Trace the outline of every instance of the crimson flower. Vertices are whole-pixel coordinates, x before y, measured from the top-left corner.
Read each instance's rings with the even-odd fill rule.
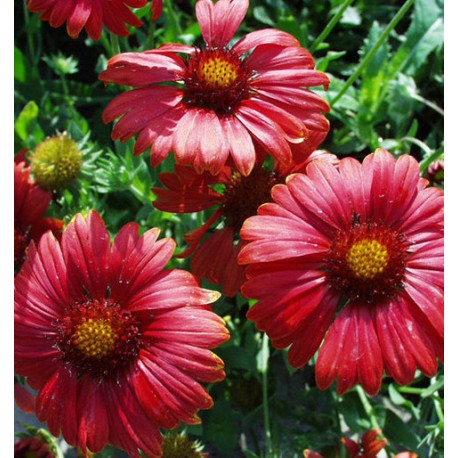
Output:
[[[279,162],[287,166],[294,162],[302,162],[324,139],[329,129],[329,123],[322,113],[330,110],[327,102],[306,88],[316,86],[328,87],[329,79],[325,74],[314,69],[314,61],[310,53],[290,34],[274,29],[259,30],[247,34],[230,49],[228,45],[246,14],[249,4],[249,0],[220,0],[215,4],[210,0],[199,0],[196,5],[196,13],[205,44],[202,49],[181,44],[166,44],[154,50],[118,54],[109,60],[107,69],[99,75],[101,80],[137,88],[117,96],[102,113],[105,124],[121,117],[113,129],[112,138],[125,141],[138,134],[133,154],[139,154],[151,147],[151,165],[156,166],[173,150],[178,164],[192,164],[199,174],[206,170],[216,176],[228,161],[243,175],[249,175],[256,161],[256,147],[260,145]]]
[[[70,37],[76,39],[84,27],[89,35],[93,40],[99,40],[101,36],[103,26],[105,26],[113,33],[120,36],[125,36],[129,35],[129,31],[125,25],[128,24],[135,27],[139,27],[143,24],[129,8],[142,8],[149,2],[147,0],[38,0],[27,0],[27,5],[30,11],[40,14],[40,19],[46,21],[53,27],[57,28],[66,23],[67,32]],[[157,4],[157,0],[153,0],[153,19],[160,15],[159,8]]]
[[[277,167],[273,170],[257,165],[246,177],[226,165],[216,177],[207,172],[199,174],[189,166],[176,165],[174,173],[161,173],[158,178],[167,189],[154,187],[152,190],[158,199],[152,203],[157,209],[173,213],[192,213],[214,208],[214,212],[201,227],[185,235],[184,239],[190,246],[178,256],[185,258],[192,255],[191,270],[200,279],[206,279],[213,283],[222,285],[223,293],[230,298],[236,295],[245,279],[245,268],[237,263],[237,257],[245,242],[240,242],[239,232],[245,219],[256,214],[257,209],[261,204],[271,201],[270,191],[273,185],[284,181],[290,170]],[[338,159],[333,155],[324,151],[316,151],[300,166],[295,166],[295,170],[304,170],[308,163],[317,159],[334,162]],[[203,238],[212,231],[208,238]]]
[[[163,5],[163,1],[161,0],[152,0],[152,8],[151,6],[152,14],[152,20],[156,20],[162,15]]]
[[[30,175],[31,170],[25,161],[25,149],[15,156],[14,173],[14,258],[15,272],[17,273],[21,267],[26,257],[27,247],[31,240],[37,242],[46,231],[51,230],[55,236],[59,237],[63,227],[63,221],[55,218],[43,218],[52,200],[52,193],[43,189],[37,185]]]
[[[109,234],[99,214],[92,210],[85,219],[79,213],[65,230],[60,243],[49,232],[42,237],[36,249],[34,242],[30,245],[29,256],[15,280],[15,373],[26,377],[29,385],[38,392],[36,399],[36,415],[41,422],[46,421],[49,431],[57,437],[61,433],[70,445],[97,453],[108,443],[125,450],[133,457],[140,457],[139,449],[153,458],[161,456],[161,436],[159,428],[174,428],[182,421],[192,424],[200,423],[197,410],[211,408],[213,400],[199,382],[215,382],[224,379],[223,362],[209,350],[229,339],[229,335],[222,319],[212,312],[209,304],[219,298],[219,293],[202,289],[193,275],[183,270],[163,270],[176,248],[172,239],[157,240],[159,229],[151,229],[140,237],[137,223],[129,223],[120,230],[111,246]]]
[[[342,438],[342,442],[347,450],[350,452],[351,458],[376,458],[378,452],[385,448],[388,442],[385,438],[379,438],[381,431],[379,430],[371,430],[363,434],[360,444],[349,438]]]
[[[238,262],[249,265],[246,272],[248,279],[242,288],[242,295],[259,300],[248,312],[247,317],[256,322],[257,327],[269,335],[275,347],[281,349],[289,347],[288,358],[292,366],[297,368],[305,365],[320,347],[315,369],[319,389],[328,389],[336,378],[340,395],[359,382],[368,394],[376,394],[380,389],[383,371],[401,385],[412,383],[417,368],[431,378],[437,371],[437,358],[443,359],[443,190],[427,186],[427,180],[420,178],[419,165],[413,157],[405,155],[396,160],[388,151],[378,150],[360,163],[352,158],[343,158],[337,168],[323,161],[314,161],[307,168],[307,175],[297,174],[290,176],[284,185],[275,186],[272,191],[273,202],[259,207],[258,215],[247,219],[241,230],[241,238],[248,243],[241,251]]]
[[[350,454],[350,458],[376,458],[379,451],[385,448],[388,442],[385,438],[379,438],[381,431],[379,430],[371,430],[362,435],[361,443],[348,438],[342,438],[342,442],[347,450]],[[304,458],[324,458],[321,454],[306,448],[303,453]],[[401,452],[395,455],[394,458],[419,458],[416,453],[405,451],[406,452]]]

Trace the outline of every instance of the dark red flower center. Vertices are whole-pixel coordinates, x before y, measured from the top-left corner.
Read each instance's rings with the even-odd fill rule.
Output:
[[[238,106],[241,101],[249,96],[248,82],[252,72],[244,63],[237,54],[225,49],[206,49],[197,51],[187,62],[188,71],[185,80],[186,88],[184,102],[191,106],[210,109],[221,115],[232,113]]]
[[[402,281],[405,270],[405,260],[407,253],[405,240],[402,234],[381,224],[369,223],[364,224],[356,223],[349,230],[338,232],[325,258],[330,284],[351,299],[369,303],[374,303],[391,296],[402,287]]]
[[[121,309],[120,305],[108,299],[101,302],[96,300],[75,304],[69,310],[65,318],[57,323],[59,334],[57,345],[63,353],[64,360],[76,368],[80,374],[89,373],[96,376],[104,376],[111,374],[117,370],[130,364],[138,355],[141,344],[141,335],[138,321],[133,313]]]
[[[272,201],[271,194],[271,189],[278,181],[278,177],[274,172],[261,168],[255,168],[249,176],[243,176],[237,172],[233,174],[230,182],[226,186],[223,198],[222,206],[227,226],[233,227],[236,231],[240,230],[244,221],[251,216],[256,215],[258,207],[264,203]]]

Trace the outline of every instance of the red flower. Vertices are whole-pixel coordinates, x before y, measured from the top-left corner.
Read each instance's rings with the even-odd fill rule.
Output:
[[[385,448],[388,442],[385,438],[381,439],[377,437],[381,435],[381,430],[370,430],[363,435],[360,443],[354,441],[348,438],[342,438],[342,442],[350,454],[350,458],[376,458],[379,451]],[[320,454],[309,449],[305,449],[303,453],[304,458],[325,458]],[[418,458],[418,455],[412,452],[402,452],[395,455],[394,458]]]
[[[30,11],[40,14],[40,20],[49,21],[50,26],[57,28],[61,26],[65,23],[69,36],[76,39],[84,27],[89,35],[93,40],[100,40],[102,29],[104,25],[113,33],[120,36],[125,36],[129,35],[129,31],[125,25],[128,24],[135,27],[139,27],[143,24],[129,8],[140,8],[146,5],[149,0],[33,0],[27,0],[27,5]],[[153,1],[154,6],[157,1]]]
[[[157,20],[162,14],[163,4],[162,0],[152,0],[152,8],[151,6],[152,14],[152,20]]]
[[[342,159],[337,169],[325,161],[314,161],[307,167],[307,175],[297,174],[289,177],[285,185],[275,186],[272,191],[273,202],[258,208],[258,215],[248,219],[241,230],[241,238],[250,243],[241,250],[238,261],[247,265],[247,281],[242,288],[243,295],[259,300],[246,316],[269,335],[275,347],[281,349],[290,346],[288,358],[292,366],[300,367],[307,363],[321,345],[316,365],[316,377],[319,388],[326,389],[337,379],[337,391],[342,394],[359,382],[369,394],[376,394],[380,389],[383,371],[401,385],[411,383],[417,368],[431,378],[437,371],[437,357],[443,360],[443,194],[439,188],[426,187],[427,181],[419,177],[419,165],[412,157],[405,155],[396,160],[387,150],[377,150],[361,163],[351,158]]]
[[[221,171],[228,159],[242,175],[248,175],[254,166],[256,159],[256,146],[260,145],[279,162],[287,165],[304,160],[324,140],[330,125],[321,112],[329,111],[328,103],[305,87],[322,86],[327,87],[330,81],[325,74],[315,70],[313,58],[292,35],[273,29],[260,30],[247,34],[230,49],[228,45],[247,12],[249,0],[220,0],[214,5],[211,0],[199,0],[196,5],[196,13],[205,43],[204,49],[178,44],[166,44],[157,49],[139,53],[124,53],[110,58],[107,69],[99,75],[101,80],[138,88],[118,96],[108,105],[103,114],[103,121],[107,123],[121,117],[112,132],[112,138],[125,141],[139,133],[133,153],[139,154],[151,147],[151,165],[158,165],[173,149],[178,164],[192,164],[199,174],[206,170],[215,175]]]
[[[30,176],[30,168],[25,161],[25,151],[22,151],[15,156],[14,173],[14,256],[15,272],[19,271],[26,257],[26,249],[31,239],[38,243],[40,238],[46,231],[51,230],[57,238],[63,229],[63,221],[58,219],[50,218],[43,218],[48,208],[52,198],[52,193],[43,189],[36,185],[35,181]]]
[[[366,432],[362,437],[361,443],[358,443],[348,438],[342,438],[342,441],[347,450],[350,452],[351,458],[376,458],[377,454],[380,450],[384,449],[388,441],[385,439],[379,439],[378,436],[380,436],[381,432],[380,430],[371,430]]]
[[[248,176],[243,176],[226,165],[216,177],[207,172],[199,174],[189,166],[175,165],[175,173],[162,173],[158,176],[167,189],[152,188],[158,199],[152,204],[160,210],[175,213],[191,213],[217,207],[214,212],[203,226],[185,235],[185,240],[190,246],[178,257],[188,257],[192,255],[191,270],[200,279],[206,279],[215,284],[221,284],[225,295],[231,297],[236,295],[245,279],[245,268],[237,263],[237,257],[244,243],[239,243],[239,232],[244,221],[249,217],[256,214],[257,209],[261,204],[271,201],[270,191],[273,185],[283,181],[288,174],[288,169],[277,169],[273,171],[257,165]],[[301,166],[300,170],[305,170],[306,165],[315,159],[326,160],[332,163],[336,160],[335,156],[324,151],[315,151]],[[214,232],[204,240],[205,235],[214,227]],[[219,192],[214,186],[219,186]]]
[[[42,237],[37,248],[31,243],[28,259],[15,279],[15,372],[27,378],[28,385],[37,390],[36,413],[39,421],[46,421],[49,431],[57,437],[61,432],[68,444],[98,453],[108,443],[125,450],[133,457],[140,457],[138,449],[153,457],[160,456],[162,439],[158,428],[174,428],[182,421],[192,424],[198,423],[197,410],[212,408],[212,399],[198,382],[215,382],[224,379],[223,362],[209,350],[227,340],[229,336],[223,321],[206,305],[219,298],[219,293],[202,289],[190,273],[179,270],[163,270],[176,248],[172,239],[157,240],[159,229],[151,229],[139,237],[137,224],[131,222],[121,229],[110,247],[110,236],[99,214],[92,210],[85,219],[80,214],[66,227],[60,243],[49,232]]]

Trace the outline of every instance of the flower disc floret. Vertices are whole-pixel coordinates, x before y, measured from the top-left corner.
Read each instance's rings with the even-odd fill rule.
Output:
[[[222,115],[228,115],[238,108],[240,102],[249,96],[248,81],[252,73],[243,62],[238,55],[226,49],[206,49],[198,51],[188,59],[187,64],[188,71],[185,80],[184,102],[191,107],[211,109],[216,113]]]
[[[81,168],[83,161],[83,155],[76,142],[69,137],[65,132],[60,135],[48,138],[38,145],[35,149],[31,157],[31,170],[38,185],[47,190],[58,190],[67,186],[78,174]]]
[[[96,300],[74,305],[69,309],[65,317],[57,323],[58,332],[57,345],[62,352],[64,360],[77,368],[81,375],[88,373],[98,376],[106,376],[115,377],[117,371],[121,368],[129,365],[138,355],[141,345],[141,334],[139,328],[138,320],[134,314],[126,310],[122,310],[120,305],[108,299],[101,302]]]
[[[271,201],[271,189],[278,181],[278,177],[275,172],[267,169],[259,168],[255,168],[251,174],[245,177],[237,172],[233,173],[230,180],[226,185],[223,195],[221,206],[223,211],[227,226],[233,227],[236,232],[240,231],[243,223],[248,217],[255,215],[259,206],[267,202]]]
[[[368,223],[363,224],[355,223],[349,229],[338,232],[324,258],[330,282],[339,292],[354,300],[361,300],[369,303],[390,297],[403,286],[402,280],[405,272],[405,260],[407,255],[405,237],[402,233],[387,227],[382,224]]]

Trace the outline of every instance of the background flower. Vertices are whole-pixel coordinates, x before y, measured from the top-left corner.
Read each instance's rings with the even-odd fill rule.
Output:
[[[288,359],[293,367],[303,367],[321,346],[316,364],[316,381],[321,389],[329,388],[337,377],[337,393],[343,393],[359,382],[369,394],[376,394],[380,389],[383,370],[399,384],[411,384],[417,368],[431,378],[437,371],[437,358],[443,359],[443,193],[439,188],[426,187],[427,181],[420,177],[418,164],[411,156],[403,156],[397,160],[387,151],[379,150],[360,163],[352,158],[343,159],[337,168],[323,161],[311,162],[305,174],[290,175],[285,185],[275,186],[272,191],[273,202],[258,208],[258,215],[247,219],[241,231],[242,239],[250,243],[241,250],[238,261],[248,265],[247,274],[248,280],[242,288],[243,295],[260,300],[248,312],[247,317],[256,322],[257,327],[268,334],[276,348],[289,348]]]
[[[103,120],[107,123],[121,117],[112,132],[112,138],[125,141],[139,133],[133,153],[140,154],[151,146],[151,165],[158,165],[173,149],[178,164],[192,164],[199,174],[206,170],[216,176],[228,161],[243,175],[248,175],[256,163],[256,147],[260,146],[279,162],[287,166],[304,160],[325,139],[330,125],[322,113],[329,110],[327,102],[306,88],[317,86],[328,87],[329,79],[325,74],[314,69],[314,61],[310,53],[290,34],[274,29],[257,30],[246,35],[231,48],[227,47],[246,14],[249,0],[220,0],[215,4],[210,0],[199,0],[196,5],[196,13],[205,43],[204,49],[178,44],[166,44],[157,49],[138,53],[122,53],[110,59],[106,70],[100,74],[101,81],[132,86],[138,88],[118,96],[108,105],[103,114]],[[175,85],[162,85],[165,81]]]
[[[226,166],[216,177],[207,172],[199,174],[189,166],[175,166],[175,173],[162,173],[159,177],[166,189],[156,187],[152,189],[157,198],[153,203],[156,208],[164,211],[176,213],[188,213],[202,211],[216,207],[213,213],[202,226],[185,235],[184,239],[190,246],[178,256],[185,258],[192,255],[191,270],[200,279],[206,279],[215,284],[221,284],[225,295],[231,297],[236,295],[245,279],[245,267],[238,264],[237,257],[244,244],[240,239],[239,233],[243,223],[247,218],[254,215],[261,204],[271,201],[271,189],[275,184],[283,182],[290,171],[304,170],[311,161],[319,159],[334,164],[338,162],[336,156],[325,151],[317,150],[311,154],[307,160],[297,166],[286,168],[278,164],[274,169],[257,165],[246,177]]]
[[[47,21],[53,27],[59,27],[66,23],[67,32],[71,38],[77,38],[84,27],[89,35],[93,40],[99,40],[101,36],[103,26],[105,26],[113,33],[120,36],[127,36],[129,33],[126,23],[137,28],[143,24],[129,8],[140,8],[146,5],[148,0],[27,0],[27,5],[30,11],[40,14],[40,19]]]
[[[212,399],[198,382],[215,382],[224,379],[223,362],[209,350],[227,340],[229,336],[223,321],[207,305],[219,298],[219,293],[201,289],[193,276],[183,270],[163,270],[174,250],[174,242],[170,239],[157,240],[160,231],[152,229],[139,237],[137,224],[131,223],[121,229],[110,247],[110,237],[102,219],[94,210],[85,218],[79,215],[66,227],[60,244],[49,232],[43,236],[37,248],[32,243],[29,256],[15,282],[15,373],[26,377],[29,385],[37,391],[36,412],[39,421],[46,421],[49,431],[56,436],[62,435],[69,444],[98,453],[108,443],[125,450],[133,457],[139,457],[138,448],[151,456],[160,456],[162,438],[158,428],[174,428],[182,421],[192,424],[200,423],[196,411],[212,407]]]
[[[26,257],[26,250],[28,245],[31,240],[38,242],[40,238],[46,231],[51,230],[57,238],[59,237],[63,227],[63,221],[55,218],[43,218],[51,202],[52,196],[51,192],[45,190],[37,185],[31,176],[31,171],[25,160],[25,149],[15,156],[14,173],[14,256],[15,274],[19,271]]]

